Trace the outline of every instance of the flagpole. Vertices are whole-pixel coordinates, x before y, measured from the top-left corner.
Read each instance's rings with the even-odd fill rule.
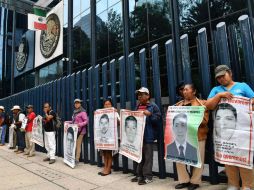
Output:
[[[13,20],[12,35],[12,52],[11,71],[11,95],[14,94],[14,72],[15,56],[15,38],[16,34],[15,36],[16,30],[16,12],[17,11],[13,10]]]
[[[67,38],[68,36],[68,41],[67,45],[68,44],[67,48],[68,56],[69,60],[67,68],[67,73],[68,75],[72,73],[72,69],[73,55],[73,48],[72,50],[73,46],[73,0],[68,0],[68,31]]]

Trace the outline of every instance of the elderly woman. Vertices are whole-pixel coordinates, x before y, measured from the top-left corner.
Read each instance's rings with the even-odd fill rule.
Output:
[[[189,176],[185,164],[178,163],[176,164],[177,168],[178,178],[179,182],[180,183],[175,186],[175,189],[179,189],[188,188],[188,190],[193,190],[198,188],[201,183],[201,179],[204,165],[205,149],[205,145],[207,137],[208,129],[207,125],[209,117],[209,113],[208,110],[206,110],[202,121],[198,129],[198,135],[199,151],[201,159],[202,164],[201,168],[198,168],[194,167],[192,174],[192,176]],[[183,100],[177,103],[176,106],[204,106],[205,102],[205,100],[199,100],[196,95],[197,91],[194,85],[192,84],[187,84],[184,86],[183,93]]]

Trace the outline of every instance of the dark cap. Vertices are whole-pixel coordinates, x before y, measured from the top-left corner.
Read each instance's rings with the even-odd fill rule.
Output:
[[[232,70],[226,65],[220,65],[216,67],[215,70],[215,78],[220,77],[218,76],[222,76],[226,74],[226,72]]]
[[[26,109],[33,108],[33,105],[29,105],[25,107],[28,108]]]

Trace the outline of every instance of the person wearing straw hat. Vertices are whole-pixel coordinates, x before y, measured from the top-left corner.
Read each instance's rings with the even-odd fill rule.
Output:
[[[36,115],[33,110],[33,105],[28,105],[27,107],[26,105],[27,113],[27,119],[28,119],[27,121],[25,137],[26,143],[26,151],[24,155],[28,155],[26,156],[31,157],[35,155],[34,153],[35,151],[35,146],[34,142],[31,142],[32,134],[32,132],[33,122],[36,116]]]
[[[252,102],[254,102],[254,92],[247,83],[237,82],[233,81],[232,72],[230,68],[226,65],[220,65],[215,68],[215,78],[220,85],[213,88],[210,93],[208,97],[208,99],[205,105],[208,109],[212,110],[216,110],[217,107],[220,102],[221,98],[232,99],[234,95],[235,96],[240,96],[252,99]],[[240,189],[240,178],[242,181],[242,189],[245,190],[253,189],[254,187],[254,169],[248,169],[232,165],[229,165],[225,164],[226,173],[228,178],[228,186],[227,190],[236,190]],[[243,140],[245,139],[241,139],[239,140]]]
[[[0,106],[0,125],[1,131],[0,136],[1,134],[0,139],[1,139],[0,143],[0,146],[4,146],[5,144],[5,137],[7,124],[6,126],[6,119],[5,121],[6,117],[5,110],[3,106]]]
[[[78,164],[80,159],[81,147],[83,140],[84,135],[85,135],[87,130],[86,127],[88,123],[88,117],[86,111],[82,106],[82,100],[78,99],[75,99],[74,102],[74,109],[72,117],[72,121],[65,121],[68,123],[77,124],[79,128],[78,131],[77,139],[76,144],[76,154],[75,159],[76,164]]]
[[[16,105],[10,110],[13,112],[13,124],[15,125],[15,129],[17,136],[18,149],[17,149],[13,152],[16,152],[18,154],[23,153],[25,148],[25,130],[21,128],[23,122],[25,118],[25,116],[21,111],[21,110],[20,106]]]

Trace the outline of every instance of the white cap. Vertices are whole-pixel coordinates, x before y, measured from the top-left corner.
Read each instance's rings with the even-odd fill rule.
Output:
[[[4,111],[5,110],[4,106],[0,106],[0,109]]]
[[[74,104],[76,102],[80,102],[81,104],[82,100],[81,100],[77,98],[77,99],[74,100]]]
[[[13,111],[14,110],[21,110],[20,106],[16,105],[14,106],[13,107],[11,110]]]
[[[150,94],[148,89],[144,87],[142,87],[138,90],[136,90],[136,93],[138,93],[138,92]]]

